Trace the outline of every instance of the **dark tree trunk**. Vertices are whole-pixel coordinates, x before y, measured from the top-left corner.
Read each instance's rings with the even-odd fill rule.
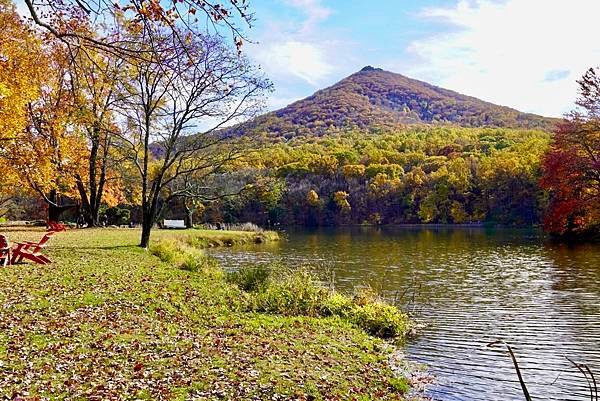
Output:
[[[147,249],[149,245],[151,231],[157,218],[158,202],[158,193],[154,191],[150,199],[142,202],[142,233],[140,242],[139,246]]]
[[[144,213],[143,218],[142,229],[141,240],[139,246],[143,248],[148,248],[149,244],[151,231],[153,223],[148,221],[149,220]]]
[[[48,220],[51,221],[59,221],[61,214],[67,209],[63,207],[59,207],[49,204],[48,207]]]
[[[65,205],[67,206],[60,205],[60,197],[54,189],[48,194],[47,199],[51,202],[47,202],[48,206],[48,221],[59,221],[62,214],[65,211],[76,207],[76,205]]]
[[[101,140],[100,129],[96,124],[90,134],[91,139],[91,145],[89,159],[89,182],[86,189],[81,177],[77,177],[77,187],[81,197],[83,213],[86,222],[89,227],[101,226],[99,213],[102,202],[104,187],[106,183],[106,177],[110,143],[109,139],[105,137],[103,147],[101,147]],[[100,162],[99,173],[98,170],[98,162]]]
[[[186,215],[186,219],[185,224],[186,222],[186,228],[191,229],[189,228],[193,228],[193,209],[188,207],[189,206],[185,205]]]
[[[81,203],[82,201],[81,207],[83,216],[88,227],[95,227],[100,226],[99,217],[99,204],[97,208],[95,204],[91,204],[87,194],[87,191],[83,183],[79,177],[77,179],[77,187],[80,195]]]

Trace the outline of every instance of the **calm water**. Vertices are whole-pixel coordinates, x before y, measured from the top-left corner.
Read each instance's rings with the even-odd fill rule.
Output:
[[[535,231],[471,229],[389,229],[357,228],[330,230],[289,232],[287,242],[219,251],[214,254],[228,267],[277,261],[293,265],[304,264],[317,266],[333,279],[337,287],[350,291],[356,286],[369,285],[406,307],[430,325],[405,347],[409,359],[426,364],[437,381],[426,391],[435,400],[523,400],[522,394],[508,354],[485,345],[501,338],[513,346],[532,396],[537,400],[590,400],[585,380],[565,359],[565,355],[578,362],[585,363],[600,376],[600,245],[565,246],[551,243]]]

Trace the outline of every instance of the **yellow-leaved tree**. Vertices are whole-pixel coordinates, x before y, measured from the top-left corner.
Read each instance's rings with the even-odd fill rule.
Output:
[[[19,171],[14,166],[10,158],[9,151],[19,135],[23,132],[27,123],[27,104],[39,97],[39,87],[31,84],[32,78],[39,74],[39,52],[40,44],[38,40],[18,15],[12,2],[8,0],[0,0],[0,54],[0,198],[0,218],[6,213],[8,204],[20,191],[22,186]]]
[[[0,60],[0,147],[5,142],[13,138],[24,129],[26,122],[26,105],[39,96],[39,87],[32,85],[33,77],[37,76],[40,70],[39,57],[39,51],[40,45],[39,41],[17,14],[13,5],[9,0],[0,0]]]
[[[64,210],[77,205],[72,199],[77,197],[75,176],[85,174],[86,166],[84,162],[87,149],[85,139],[76,123],[75,125],[77,109],[72,90],[72,82],[69,72],[70,55],[58,41],[52,41],[30,51],[37,52],[36,65],[29,78],[29,85],[35,88],[38,97],[29,100],[25,105],[25,126],[4,143],[8,162],[12,168],[18,172],[18,181],[42,197],[48,206],[48,220],[58,220]]]

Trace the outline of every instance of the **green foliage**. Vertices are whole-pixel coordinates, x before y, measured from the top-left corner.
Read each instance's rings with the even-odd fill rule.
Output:
[[[183,242],[175,239],[165,239],[157,241],[150,246],[149,250],[151,254],[157,256],[161,261],[175,265],[184,270],[196,272],[206,266],[210,266],[212,262],[206,256],[202,250],[197,248],[191,247]]]
[[[169,263],[175,263],[181,256],[179,252],[180,250],[180,245],[177,241],[173,240],[162,240],[151,245],[149,249],[151,254],[158,257],[161,261]]]
[[[270,270],[261,264],[257,266],[248,267],[246,266],[242,267],[236,271],[230,272],[226,275],[226,278],[229,283],[236,284],[238,287],[247,292],[255,292],[265,287],[270,276]]]
[[[320,316],[321,304],[324,297],[326,297],[327,290],[317,285],[314,276],[307,270],[301,269],[293,271],[290,270],[278,271],[276,276],[270,280],[269,285],[262,288],[255,295],[253,302],[253,309],[260,312],[278,313],[278,314],[295,316],[299,315],[312,316]]]
[[[384,338],[397,337],[401,337],[405,335],[408,329],[408,320],[406,315],[402,313],[395,307],[381,300],[373,290],[369,288],[362,288],[355,293],[353,297],[344,303],[341,299],[333,298],[333,305],[338,307],[355,325],[361,328],[371,335]]]
[[[322,312],[326,315],[337,316],[347,318],[351,316],[353,310],[354,304],[350,298],[337,292],[332,292],[324,301],[322,307]]]
[[[409,392],[411,388],[409,381],[406,378],[402,377],[395,377],[389,379],[390,386],[395,390],[401,394],[405,394]]]
[[[244,291],[252,293],[249,307],[254,311],[280,314],[288,316],[332,316],[341,318],[355,325],[371,335],[383,338],[403,337],[406,333],[408,328],[408,317],[395,307],[380,300],[373,292],[361,290],[353,297],[349,297],[321,286],[315,276],[308,270],[304,269],[292,270],[283,268],[271,267],[272,275],[266,267],[245,267],[236,272],[227,274],[228,281],[235,284]]]
[[[108,217],[111,224],[120,225],[125,225],[129,223],[131,214],[130,210],[126,208],[112,207],[107,209],[105,213],[106,213]]]
[[[493,222],[512,225],[528,225],[538,223],[545,205],[545,196],[538,184],[540,173],[540,161],[550,142],[550,136],[547,132],[498,128],[475,128],[414,126],[396,130],[381,130],[375,133],[362,130],[350,130],[340,134],[331,133],[323,137],[297,137],[287,141],[274,141],[247,161],[249,170],[260,166],[264,175],[273,174],[276,179],[284,182],[275,202],[262,202],[257,197],[226,211],[232,221],[250,216],[256,222],[262,224],[336,225],[343,224],[454,223],[478,223]],[[268,210],[278,210],[275,215]]]
[[[370,164],[365,171],[367,177],[372,178],[380,174],[384,174],[390,178],[397,178],[401,177],[404,173],[403,167],[397,164]]]
[[[399,312],[397,308],[391,305],[379,301],[375,301],[360,305],[355,306],[351,311],[350,320],[370,334],[375,336],[384,338],[399,337],[405,335],[407,330],[407,319],[405,315]]]

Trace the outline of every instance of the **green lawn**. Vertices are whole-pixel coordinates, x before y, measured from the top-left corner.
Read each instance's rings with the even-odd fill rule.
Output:
[[[140,231],[124,229],[84,229],[58,233],[50,242],[46,253],[55,262],[46,266],[23,264],[0,269],[0,396],[42,399],[147,399],[281,400],[285,399],[370,400],[403,399],[399,391],[404,382],[392,378],[388,364],[389,346],[339,318],[291,317],[245,312],[244,301],[248,294],[224,280],[219,268],[209,267],[197,272],[189,272],[167,264],[137,246]],[[202,230],[158,231],[153,232],[153,240],[193,235],[200,244],[233,244],[255,240],[256,233],[211,232]],[[3,231],[12,240],[38,240],[44,232],[40,230],[11,228]]]

